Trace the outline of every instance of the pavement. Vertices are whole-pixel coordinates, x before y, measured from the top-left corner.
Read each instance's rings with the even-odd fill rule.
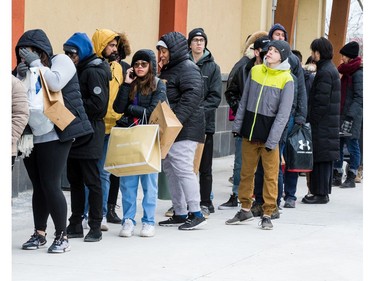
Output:
[[[280,219],[273,220],[274,230],[261,230],[259,226],[259,217],[243,225],[225,225],[225,221],[235,215],[236,210],[218,210],[217,206],[227,201],[231,192],[231,186],[227,179],[232,175],[233,155],[214,159],[213,164],[214,183],[213,187],[216,212],[210,215],[205,226],[194,231],[180,231],[176,228],[156,226],[156,233],[154,237],[148,238],[140,237],[141,199],[142,191],[139,190],[138,206],[136,219],[138,223],[133,237],[127,238],[119,237],[120,225],[109,224],[109,231],[103,233],[103,240],[93,243],[83,242],[83,238],[70,239],[71,251],[63,254],[47,254],[47,248],[53,242],[54,224],[49,220],[47,231],[47,247],[37,250],[22,250],[21,246],[33,232],[33,223],[31,203],[31,191],[24,192],[12,200],[12,280],[22,281],[67,280],[121,280],[144,281],[206,281],[210,280],[221,281],[233,280],[260,281],[276,280],[281,281],[352,281],[363,280],[363,184],[357,184],[357,188],[345,189],[333,187],[329,203],[324,205],[309,205],[301,203],[301,199],[307,192],[305,177],[300,177],[298,183],[296,209],[283,208]],[[171,201],[159,200],[155,216],[157,222],[165,219],[164,213],[171,205]],[[69,191],[65,191],[67,202],[70,203]],[[122,210],[117,208],[117,213],[121,218]],[[117,203],[121,206],[121,194]]]

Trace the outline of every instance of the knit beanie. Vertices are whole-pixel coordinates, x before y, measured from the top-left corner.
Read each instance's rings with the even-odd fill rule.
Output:
[[[282,30],[284,32],[285,36],[285,41],[288,41],[288,37],[287,32],[283,25],[282,25],[278,23],[277,23],[273,25],[269,31],[269,34],[268,35],[271,40],[273,40],[272,37],[272,36],[274,32],[274,31],[278,30]]]
[[[133,67],[136,61],[140,60],[148,62],[151,62],[151,58],[150,53],[144,50],[138,50],[134,55],[132,59],[131,66]]]
[[[189,32],[188,39],[188,46],[190,46],[192,39],[197,36],[201,36],[204,37],[205,41],[205,47],[207,47],[207,36],[204,32],[204,29],[202,28],[196,28],[194,29]]]
[[[344,55],[349,58],[353,58],[352,59],[357,57],[359,53],[359,45],[357,42],[353,41],[352,41],[343,46],[340,51],[340,54]]]
[[[291,51],[288,42],[281,40],[274,40],[269,43],[268,48],[272,46],[276,48],[279,52],[281,57],[281,62],[285,61],[289,56]]]

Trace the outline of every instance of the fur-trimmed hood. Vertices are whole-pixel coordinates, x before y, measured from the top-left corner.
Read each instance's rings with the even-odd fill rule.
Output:
[[[268,36],[268,32],[264,31],[257,31],[250,35],[246,41],[245,44],[243,52],[243,56],[246,56],[250,58],[248,59],[252,59],[254,57],[254,53],[251,49],[253,46],[255,41],[260,38],[264,36]]]
[[[124,32],[117,32],[117,33],[119,36],[118,49],[118,53],[122,61],[124,59],[131,54],[132,50],[131,51],[131,46],[129,40],[127,36]]]

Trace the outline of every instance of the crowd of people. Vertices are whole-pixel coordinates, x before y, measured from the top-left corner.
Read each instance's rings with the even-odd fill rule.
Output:
[[[142,188],[143,193],[140,237],[151,237],[155,235],[155,214],[158,196],[158,173],[116,177],[103,169],[112,127],[128,127],[147,122],[158,103],[166,100],[183,127],[162,163],[172,204],[167,213],[168,219],[158,222],[158,226],[176,226],[180,230],[192,230],[206,225],[210,214],[215,213],[212,166],[216,117],[216,110],[221,102],[222,85],[220,68],[208,48],[208,37],[203,28],[193,28],[186,38],[181,32],[170,32],[161,36],[154,49],[141,49],[135,52],[130,65],[123,60],[132,53],[127,35],[108,29],[97,29],[91,39],[86,33],[76,32],[63,44],[64,54],[54,54],[48,37],[42,29],[27,30],[19,39],[16,48],[17,66],[13,71],[12,166],[18,150],[22,157],[33,187],[32,205],[35,231],[21,247],[26,250],[39,249],[47,243],[47,220],[50,214],[55,227],[54,240],[48,249],[48,253],[63,253],[71,250],[69,239],[82,238],[86,242],[99,242],[102,238],[102,231],[109,231],[108,223],[120,224],[119,237],[132,237],[136,225],[138,186]],[[272,220],[280,218],[281,208],[295,208],[298,173],[282,169],[282,161],[289,161],[285,146],[293,127],[310,123],[313,151],[313,168],[306,175],[309,193],[301,200],[306,204],[327,204],[334,185],[352,189],[359,180],[362,158],[361,137],[363,118],[363,71],[358,42],[349,42],[341,48],[342,63],[337,67],[332,63],[333,53],[332,43],[324,37],[314,39],[310,44],[311,56],[303,66],[300,51],[291,50],[286,29],[278,22],[267,31],[257,31],[247,38],[242,58],[235,64],[229,75],[225,95],[230,111],[235,148],[232,193],[228,201],[218,206],[220,210],[236,210],[234,217],[225,221],[227,225],[241,224],[260,216],[260,229],[273,230]],[[36,110],[30,107],[30,99],[41,91],[39,74],[42,73],[49,89],[54,92],[61,91],[65,105],[75,118],[63,131],[55,126],[36,127],[34,123],[39,117]],[[70,186],[71,209],[69,219],[66,199],[60,185],[65,165]],[[198,175],[194,171],[194,158],[199,144],[204,144]],[[118,217],[115,210],[119,190],[122,198],[122,218]],[[349,153],[349,167],[343,182],[345,147]],[[84,229],[90,230],[84,237]]]

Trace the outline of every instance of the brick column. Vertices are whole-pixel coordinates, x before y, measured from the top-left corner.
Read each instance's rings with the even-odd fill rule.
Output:
[[[24,32],[24,28],[25,8],[25,0],[12,0],[12,52],[11,50],[12,58],[12,70],[16,65],[15,47],[19,39]]]
[[[188,0],[160,0],[160,6],[159,29],[159,37],[166,33],[173,31],[177,31],[180,32],[186,36],[187,22],[187,12]]]
[[[285,28],[288,34],[288,42],[291,46],[291,48],[293,48],[294,38],[294,32],[297,15],[298,9],[298,0],[278,0],[275,14],[275,18],[274,23],[278,23],[282,24]]]

